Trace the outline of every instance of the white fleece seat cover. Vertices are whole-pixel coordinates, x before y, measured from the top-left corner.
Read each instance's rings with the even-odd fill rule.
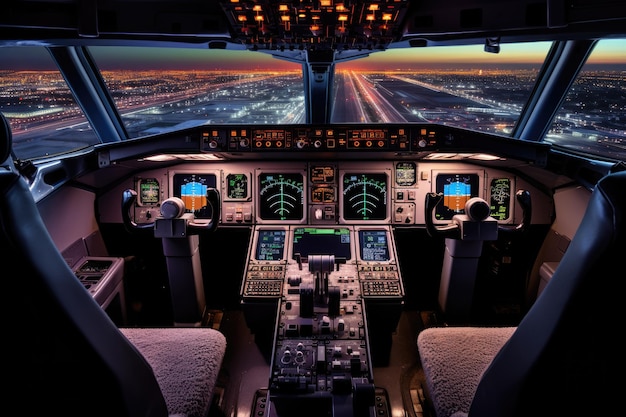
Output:
[[[428,391],[437,417],[458,417],[467,415],[478,384],[483,373],[500,349],[515,331],[515,327],[435,327],[422,330],[416,339],[425,377]]]
[[[219,372],[226,351],[226,340],[223,334],[216,330],[209,328],[120,328],[121,332],[126,336],[145,358],[152,368],[165,399],[170,416],[199,417],[207,416]]]

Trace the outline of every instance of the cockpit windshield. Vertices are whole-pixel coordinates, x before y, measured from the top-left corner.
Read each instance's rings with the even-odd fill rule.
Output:
[[[333,63],[327,85],[330,91],[326,103],[307,103],[316,82],[306,70],[304,64],[249,50],[120,46],[89,46],[88,52],[104,81],[104,91],[114,105],[128,140],[209,124],[305,124],[311,120],[306,110],[324,105],[329,113],[324,120],[329,123],[435,123],[506,136],[514,136],[515,128],[534,90],[552,44],[547,41],[501,45],[499,53],[486,53],[483,45],[398,48],[364,53],[363,57]],[[47,49],[41,46],[0,48],[0,66],[3,94],[0,109],[10,121],[14,135],[14,151],[18,159],[31,159],[73,151],[111,140],[97,136]],[[545,141],[581,152],[618,160],[626,160],[626,110],[623,98],[626,87],[625,39],[599,41],[562,104],[550,129],[542,138],[523,138],[528,140]]]

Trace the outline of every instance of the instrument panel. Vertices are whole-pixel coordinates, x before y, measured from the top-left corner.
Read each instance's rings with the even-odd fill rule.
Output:
[[[481,197],[491,205],[491,216],[501,223],[515,223],[515,207],[516,177],[496,169],[479,167],[462,162],[386,161],[320,161],[312,162],[290,161],[244,162],[240,161],[188,163],[146,172],[133,178],[138,197],[132,214],[136,223],[151,223],[159,213],[160,203],[170,197],[179,197],[184,203],[186,211],[200,221],[212,218],[211,207],[207,203],[206,188],[217,188],[221,198],[221,211],[220,224],[224,226],[276,224],[297,225],[424,225],[424,203],[426,194],[431,192],[442,193],[444,198],[434,211],[434,223],[447,224],[455,214],[463,214],[465,202],[473,197]]]

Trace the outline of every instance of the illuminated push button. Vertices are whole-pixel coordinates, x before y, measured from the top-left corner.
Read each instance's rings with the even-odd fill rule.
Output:
[[[333,356],[338,357],[340,357],[342,354],[342,347],[340,346],[334,346],[333,351]]]
[[[339,319],[338,324],[338,328],[337,328],[339,332],[343,332],[345,329],[345,321],[343,319]]]

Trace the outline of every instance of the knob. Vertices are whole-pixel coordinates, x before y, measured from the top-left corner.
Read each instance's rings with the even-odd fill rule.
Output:
[[[418,146],[421,148],[422,148],[426,147],[427,143],[428,142],[424,139],[420,139],[418,142]]]
[[[290,350],[289,351],[288,349],[283,352],[283,357],[282,355],[281,361],[283,364],[287,364],[291,362],[292,356]]]

